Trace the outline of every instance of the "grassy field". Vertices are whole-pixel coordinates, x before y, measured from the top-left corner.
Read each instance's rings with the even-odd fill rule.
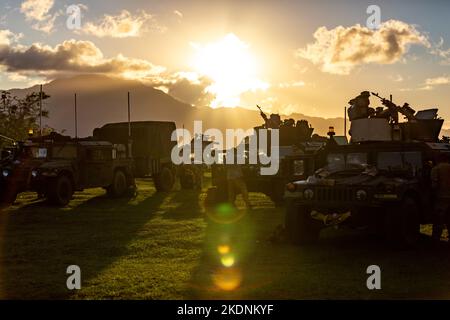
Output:
[[[203,205],[207,190],[163,193],[156,193],[151,181],[139,180],[139,194],[131,199],[108,199],[102,189],[92,189],[77,193],[67,208],[54,208],[35,198],[34,194],[22,194],[15,205],[0,212],[0,299],[219,299],[329,299],[450,298],[450,250],[432,247],[426,237],[417,249],[405,251],[394,250],[361,231],[325,230],[318,245],[304,247],[271,243],[268,239],[276,226],[283,222],[283,209],[274,207],[268,198],[261,194],[252,193],[250,199],[255,205],[254,210],[247,212],[243,209],[243,203],[238,203],[238,211],[223,207],[206,210]],[[382,290],[369,291],[366,286],[366,267],[373,264],[379,265],[382,272]],[[81,267],[82,289],[74,292],[66,289],[66,267],[73,264]],[[424,231],[429,233],[429,226],[425,226]]]

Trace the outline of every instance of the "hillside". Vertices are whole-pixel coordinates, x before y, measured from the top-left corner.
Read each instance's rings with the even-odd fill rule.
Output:
[[[86,136],[91,135],[93,129],[105,123],[127,120],[127,91],[131,92],[131,113],[132,120],[158,120],[175,121],[180,128],[184,124],[186,128],[192,130],[194,120],[203,120],[203,130],[210,128],[217,128],[221,130],[228,128],[240,128],[245,129],[260,125],[262,121],[259,112],[243,108],[220,108],[214,109],[207,107],[193,107],[170,96],[161,91],[145,85],[138,81],[124,80],[98,75],[82,75],[71,78],[57,79],[45,85],[43,90],[51,96],[44,105],[50,112],[50,117],[42,122],[60,131],[64,129],[66,134],[74,135],[74,93],[77,92],[78,118],[78,130],[79,136]],[[300,114],[293,114],[292,118],[308,120],[318,134],[325,134],[330,126],[334,126],[338,134],[343,131],[343,118],[326,119],[318,117],[310,117]],[[22,96],[30,92],[39,90],[38,86],[25,89],[11,89],[12,94]]]

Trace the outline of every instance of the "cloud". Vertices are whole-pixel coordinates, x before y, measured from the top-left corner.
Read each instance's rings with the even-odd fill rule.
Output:
[[[207,88],[212,84],[211,80],[192,72],[182,72],[168,73],[164,67],[155,65],[146,60],[126,57],[120,54],[114,57],[107,58],[92,41],[67,40],[53,47],[37,43],[27,47],[17,44],[13,40],[18,36],[7,30],[0,30],[0,69],[6,76],[9,81],[18,82],[28,82],[45,79],[50,80],[63,76],[90,73],[103,74],[130,79],[138,80],[162,90],[176,98],[192,105],[201,106],[208,106],[214,98],[213,94],[207,92]]]
[[[54,4],[54,0],[25,0],[21,5],[20,11],[25,15],[27,21],[35,22],[32,26],[33,29],[41,31],[47,33],[51,33],[54,28],[54,24],[55,20],[58,15],[56,12],[53,16],[50,12]]]
[[[183,19],[183,13],[177,10],[174,10],[173,12],[177,17],[181,19],[182,17]]]
[[[433,90],[435,86],[445,85],[450,83],[450,77],[444,76],[438,76],[440,77],[431,78],[427,78],[423,86],[418,89],[420,90]]]
[[[104,15],[100,20],[95,23],[90,22],[85,24],[81,31],[82,33],[99,37],[125,38],[130,37],[138,37],[144,32],[150,30],[155,30],[163,33],[166,29],[158,24],[152,15],[142,11],[134,15],[127,10],[123,10],[117,15]]]
[[[398,75],[389,76],[389,80],[390,79],[395,82],[403,82],[404,80],[404,79],[400,74],[396,74]]]
[[[152,76],[162,72],[166,69],[152,64],[145,60],[128,58],[120,54],[112,58],[105,58],[99,48],[93,43],[89,41],[79,41],[71,39],[63,42],[53,47],[36,43],[28,47],[6,45],[0,46],[0,67],[2,67],[8,72],[14,72],[22,74],[33,72],[44,74],[48,77],[53,77],[58,74],[75,73],[96,73],[109,74],[126,78],[134,79],[147,76]]]
[[[442,77],[430,78],[426,79],[426,82],[425,80],[426,85],[430,85],[432,86],[445,84],[449,84],[450,82],[450,77],[440,76]]]
[[[439,42],[433,46],[432,50],[431,51],[432,54],[442,58],[441,63],[443,65],[450,65],[450,48],[445,49],[444,46],[444,39],[441,37]]]
[[[301,48],[296,51],[296,56],[310,61],[319,67],[321,71],[334,74],[347,75],[357,66],[370,63],[387,64],[391,64],[399,61],[408,50],[409,45],[416,44],[428,47],[430,46],[426,36],[420,33],[414,26],[398,20],[390,20],[381,24],[379,29],[375,30],[369,29],[358,24],[350,27],[339,26],[329,30],[325,27],[321,27],[316,30],[314,34],[315,42],[307,45],[306,48]]]
[[[279,84],[279,87],[282,88],[297,88],[306,86],[304,81],[293,81],[291,82],[284,82]]]
[[[147,79],[147,83],[182,101],[195,106],[208,106],[214,100],[215,96],[206,89],[212,84],[212,80],[204,76],[201,76],[194,72],[177,72],[172,74],[164,74]]]
[[[8,46],[14,42],[18,41],[22,36],[23,38],[23,34],[16,34],[10,31],[10,30],[5,29],[1,30],[0,28],[0,48],[3,46]]]

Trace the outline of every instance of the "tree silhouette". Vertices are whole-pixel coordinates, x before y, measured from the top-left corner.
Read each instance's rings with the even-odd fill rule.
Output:
[[[40,113],[39,102],[40,92],[33,92],[27,95],[23,98],[19,98],[11,95],[9,91],[1,91],[0,110],[0,134],[16,140],[23,140],[27,138],[29,129],[33,129],[35,133],[39,131],[39,121]],[[42,117],[48,117],[48,112],[42,105]],[[42,101],[47,100],[50,96],[44,92],[42,92]],[[0,145],[4,142],[5,141],[1,141]]]

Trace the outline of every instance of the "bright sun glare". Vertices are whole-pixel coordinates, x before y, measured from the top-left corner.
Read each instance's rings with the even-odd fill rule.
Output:
[[[202,45],[196,44],[192,44],[196,51],[193,62],[193,66],[196,72],[202,75],[206,76],[212,80],[212,84],[207,88],[207,92],[212,93],[215,97],[211,104],[211,107],[235,107],[240,105],[240,95],[246,91],[265,90],[268,88],[268,84],[258,79],[259,66],[256,58],[252,55],[248,44],[242,41],[235,34],[228,34],[218,41]]]

